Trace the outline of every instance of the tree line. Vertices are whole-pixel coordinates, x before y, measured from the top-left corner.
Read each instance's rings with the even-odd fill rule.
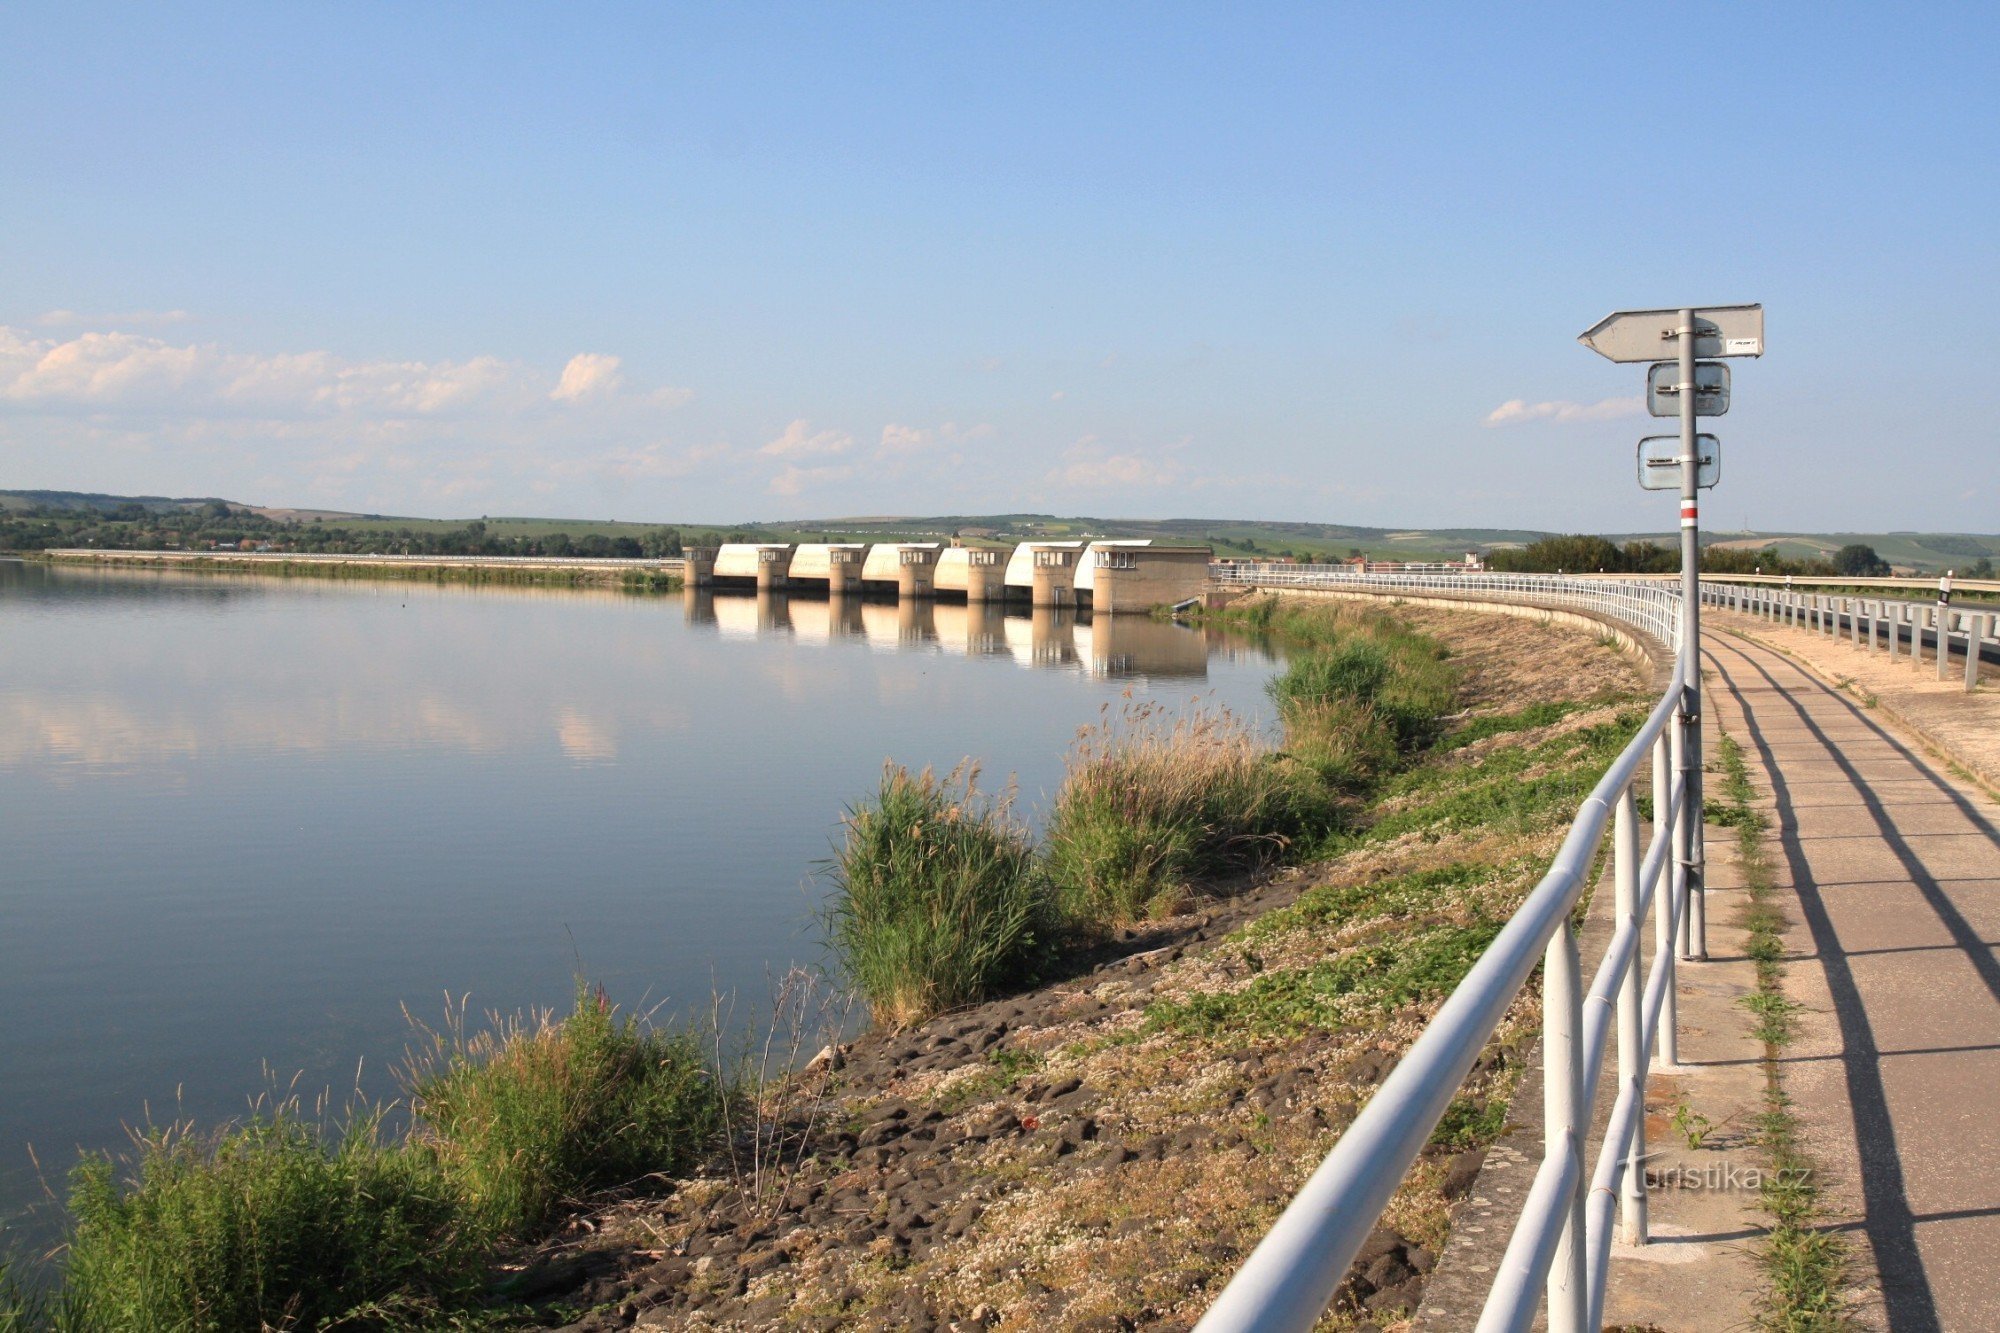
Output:
[[[36,507],[0,514],[0,551],[30,551],[68,547],[141,550],[265,546],[274,551],[341,554],[470,555],[605,558],[664,558],[681,556],[685,543],[714,545],[726,540],[749,540],[745,534],[712,532],[688,535],[673,526],[655,527],[637,535],[557,532],[534,535],[496,533],[481,519],[452,528],[356,529],[320,519],[274,518],[220,500],[182,509],[153,509],[133,503],[106,510]]]
[[[1498,572],[1671,574],[1679,572],[1681,561],[1679,549],[1647,541],[1630,541],[1620,545],[1600,536],[1578,534],[1544,538],[1524,547],[1493,551],[1486,559],[1487,567]],[[1892,574],[1891,566],[1869,545],[1856,543],[1843,546],[1829,558],[1787,558],[1772,548],[1748,549],[1710,545],[1701,550],[1702,571],[1721,574],[1761,574],[1807,577],[1880,577]],[[1992,558],[1982,555],[1957,571],[1968,577],[1991,577]]]

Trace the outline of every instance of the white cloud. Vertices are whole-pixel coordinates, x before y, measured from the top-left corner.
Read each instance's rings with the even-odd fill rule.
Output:
[[[1102,444],[1096,436],[1086,435],[1063,452],[1059,466],[1046,475],[1046,485],[1085,490],[1115,487],[1159,487],[1173,484],[1183,476],[1182,466],[1170,459],[1151,458],[1138,451],[1117,452]]]
[[[773,495],[796,496],[806,490],[849,478],[856,472],[852,465],[838,465],[811,467],[789,465],[770,481],[768,488]]]
[[[187,310],[138,310],[100,314],[86,314],[67,309],[56,309],[43,313],[36,322],[45,327],[72,327],[86,325],[111,326],[157,326],[174,325],[190,322],[195,317]]]
[[[762,446],[758,452],[766,456],[781,458],[800,458],[843,454],[853,447],[854,441],[850,434],[837,430],[813,431],[807,419],[801,418],[792,421],[779,436]]]
[[[40,338],[0,325],[0,403],[50,411],[147,412],[168,416],[420,416],[521,406],[534,376],[528,368],[485,355],[461,362],[350,361],[326,352],[263,354],[231,352],[211,344],[175,345],[154,337],[121,332],[87,332],[64,340]]]
[[[596,353],[579,353],[566,364],[556,388],[549,395],[553,401],[573,402],[614,392],[622,382],[620,371],[621,360],[618,356]]]
[[[883,428],[878,452],[883,456],[919,453],[935,438],[933,432],[927,429],[891,423]]]
[[[946,421],[935,428],[921,427],[892,423],[884,426],[876,453],[877,458],[885,459],[909,457],[926,452],[933,444],[941,442],[947,446],[969,441],[989,438],[996,434],[996,428],[990,423],[961,424],[955,421]]]
[[[672,386],[625,393],[620,357],[601,353],[579,353],[564,366],[552,388],[545,373],[523,363],[483,354],[461,361],[350,360],[327,351],[266,353],[233,351],[214,344],[177,344],[151,335],[111,330],[45,335],[0,325],[0,408],[48,415],[119,414],[158,420],[255,419],[274,421],[324,419],[407,420],[447,417],[527,417],[545,402],[616,412],[634,423],[650,412],[680,407],[693,397],[692,390]]]
[[[1644,412],[1643,394],[1628,397],[1608,398],[1592,404],[1581,404],[1564,400],[1545,401],[1531,404],[1522,399],[1508,400],[1486,416],[1483,424],[1489,427],[1539,420],[1552,420],[1560,423],[1604,421],[1638,415]]]

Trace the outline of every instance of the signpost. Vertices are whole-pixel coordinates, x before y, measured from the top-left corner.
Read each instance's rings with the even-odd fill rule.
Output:
[[[1731,374],[1726,363],[1700,360],[1695,367],[1695,393],[1698,416],[1718,416],[1728,413]],[[1678,417],[1680,392],[1678,366],[1671,361],[1653,364],[1648,373],[1647,400],[1649,413],[1656,417]]]
[[[1697,416],[1722,414],[1728,407],[1729,373],[1726,365],[1698,366],[1698,359],[1762,356],[1764,348],[1763,307],[1757,304],[1614,312],[1584,332],[1578,341],[1616,363],[1648,362],[1648,406],[1653,415],[1679,416],[1679,437],[1654,437],[1640,444],[1641,485],[1668,469],[1649,466],[1647,452],[1662,440],[1677,445],[1682,560],[1683,650],[1688,668],[1680,717],[1681,744],[1674,747],[1689,800],[1674,832],[1675,857],[1685,876],[1687,915],[1682,956],[1693,959],[1706,958],[1705,927],[1701,715],[1698,491],[1719,478],[1719,440],[1697,432]]]
[[[1641,438],[1638,449],[1638,471],[1641,488],[1649,490],[1677,490],[1680,485],[1680,440],[1678,436],[1661,435]],[[1697,439],[1698,464],[1697,489],[1712,489],[1720,478],[1720,446],[1716,435],[1698,434]]]

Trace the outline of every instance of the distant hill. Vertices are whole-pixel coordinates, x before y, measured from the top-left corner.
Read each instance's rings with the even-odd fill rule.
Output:
[[[663,527],[675,528],[691,541],[729,537],[774,540],[865,540],[961,538],[1012,542],[1027,539],[1140,538],[1209,544],[1225,555],[1289,555],[1302,559],[1345,558],[1356,551],[1377,559],[1437,560],[1525,545],[1553,534],[1536,530],[1501,528],[1404,529],[1296,521],[1173,518],[1147,519],[1010,513],[915,516],[841,516],[788,522],[694,523],[678,520],[649,522],[482,515],[486,531],[498,537],[533,538],[563,531],[578,539],[591,535],[636,537]],[[1885,533],[1709,532],[1707,543],[1749,549],[1773,549],[1786,558],[1826,558],[1845,544],[1867,544],[1896,567],[1929,571],[1962,566],[1984,556],[2000,561],[2000,534],[1889,532]],[[440,532],[462,529],[472,518],[434,519],[249,505],[213,497],[120,496],[76,491],[0,491],[0,513],[39,507],[110,513],[132,505],[152,513],[194,509],[219,503],[278,523],[323,524],[357,533]],[[1676,533],[1604,534],[1615,542],[1646,541],[1672,546]]]
[[[218,497],[193,497],[127,496],[65,491],[25,490],[0,492],[0,511],[18,512],[32,507],[109,512],[129,506],[137,506],[148,511],[159,512],[193,509],[219,502]],[[232,508],[245,507],[232,504]]]

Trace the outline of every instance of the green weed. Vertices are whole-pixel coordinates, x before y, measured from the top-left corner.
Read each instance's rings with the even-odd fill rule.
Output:
[[[592,1190],[683,1169],[710,1143],[720,1123],[722,1093],[693,1033],[652,1030],[633,1016],[620,1017],[601,995],[579,982],[574,1010],[560,1021],[549,1010],[504,1020],[468,1037],[460,1015],[413,1053],[404,1080],[423,1132],[419,1137],[460,1188],[483,1227],[496,1235],[523,1236],[544,1227],[562,1205]]]
[[[928,768],[918,775],[890,764],[875,798],[848,811],[844,838],[832,864],[835,893],[828,915],[832,938],[847,974],[867,1000],[877,1021],[895,1027],[982,998],[1004,983],[1023,976],[1052,920],[1047,881],[1035,862],[1027,832],[1012,820],[1008,800],[980,794],[973,769],[962,769],[940,781]]]
[[[487,1237],[468,1223],[459,1188],[428,1149],[384,1143],[375,1112],[330,1136],[288,1108],[202,1137],[183,1127],[149,1133],[138,1140],[134,1178],[122,1183],[109,1156],[87,1155],[72,1173],[70,1202],[75,1224],[64,1266],[64,1289],[51,1306],[57,1326],[67,1330],[160,1330],[164,1333],[249,1333],[273,1327],[321,1327],[345,1321],[423,1323],[426,1313],[462,1303],[478,1285],[478,1257]]]

